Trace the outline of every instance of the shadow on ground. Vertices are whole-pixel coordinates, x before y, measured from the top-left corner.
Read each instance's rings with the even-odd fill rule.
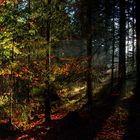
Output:
[[[128,122],[126,130],[126,133],[124,137],[124,140],[140,140],[140,97],[137,97],[135,94],[130,100],[129,98],[128,105],[128,110],[129,108],[128,113],[129,113]]]
[[[89,114],[87,107],[82,108],[82,110],[69,113],[66,117],[61,120],[60,120],[53,122],[54,127],[49,132],[46,136],[46,139],[53,140],[94,140],[94,139],[99,131],[102,129],[102,126],[114,110],[117,102],[119,100],[119,96],[110,96],[110,90],[109,85],[105,85],[100,92],[100,94],[99,96],[94,98],[94,105],[93,114],[95,114],[91,117]]]

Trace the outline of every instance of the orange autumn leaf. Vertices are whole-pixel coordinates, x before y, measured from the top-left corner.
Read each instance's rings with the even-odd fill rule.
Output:
[[[16,139],[17,140],[22,140],[23,138],[27,138],[28,136],[29,135],[25,134],[21,136]]]

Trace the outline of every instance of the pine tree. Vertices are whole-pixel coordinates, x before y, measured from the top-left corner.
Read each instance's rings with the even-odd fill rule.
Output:
[[[125,0],[121,0],[119,1],[120,3],[120,23],[119,27],[120,25],[119,42],[119,72],[118,70],[119,74],[118,72],[119,82],[118,80],[119,88],[121,89],[125,80],[126,73],[125,58],[125,45],[126,29],[126,20],[125,9],[126,5],[125,4]]]
[[[140,15],[139,17],[140,9],[140,1],[138,0],[136,0],[136,34],[137,38],[136,36],[137,41],[136,48],[137,53],[136,54],[136,58],[137,72],[137,77],[136,88],[137,94],[140,94],[140,86],[139,88],[140,84],[140,27],[139,29],[140,21]]]

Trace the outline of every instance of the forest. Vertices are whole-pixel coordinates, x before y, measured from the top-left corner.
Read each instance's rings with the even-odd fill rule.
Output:
[[[140,62],[140,5],[140,0],[0,0],[0,140],[140,140]]]

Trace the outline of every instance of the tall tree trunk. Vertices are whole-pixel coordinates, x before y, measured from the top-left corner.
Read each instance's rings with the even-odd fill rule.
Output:
[[[86,1],[88,2],[87,7],[87,34],[88,32],[87,37],[87,49],[88,65],[87,80],[87,93],[88,101],[88,105],[91,115],[92,115],[93,108],[92,95],[92,12],[91,7],[92,9],[91,5],[91,1],[90,0]]]
[[[114,22],[115,18],[115,0],[113,0],[113,15],[112,28],[112,33],[113,37],[112,44],[112,60],[111,73],[111,91],[113,91],[114,77],[114,60],[115,46],[115,20]]]
[[[129,22],[130,18],[130,11],[129,13],[130,9],[130,1],[128,0],[127,9],[127,14],[126,23],[127,27],[126,31],[127,29],[126,34],[126,39],[127,43],[126,46],[127,52],[126,50],[127,53],[126,60],[127,68],[126,66],[126,71],[128,74],[130,70],[129,63],[131,63],[130,60],[131,55],[130,50],[130,26],[131,28],[130,24],[130,20]]]
[[[26,82],[27,86],[27,102],[31,101],[30,100],[30,80],[27,84]],[[28,67],[30,64],[31,58],[30,54],[31,52],[30,48],[31,49],[29,45],[28,47],[28,54],[29,52],[28,57]],[[28,10],[29,16],[31,13],[31,5],[30,0],[28,0]],[[30,32],[31,27],[30,24],[30,20],[29,18],[28,25],[28,29]],[[30,68],[30,67],[29,66],[29,68]]]
[[[133,0],[133,4],[132,9],[133,15],[132,19],[133,17],[132,25],[132,29],[133,27],[132,31],[133,29],[132,34],[132,68],[136,67],[135,66],[135,5],[134,0]]]
[[[136,58],[137,72],[137,77],[136,88],[137,94],[140,94],[140,86],[139,88],[140,84],[140,27],[139,29],[140,21],[140,15],[139,17],[140,9],[140,1],[138,0],[136,0],[136,36],[137,42],[136,49],[137,53],[136,54]]]
[[[105,49],[106,55],[110,47],[110,38],[109,40],[110,36],[110,32],[109,29],[111,25],[111,19],[110,21],[111,11],[111,4],[110,0],[105,0],[105,32],[107,35],[105,37]],[[108,59],[107,58],[109,57],[106,57],[106,62]]]
[[[45,29],[46,27],[46,34],[45,32],[46,36],[47,43],[48,45],[46,46],[48,46],[46,50],[46,69],[47,73],[46,78],[46,83],[45,98],[45,121],[47,122],[51,120],[51,112],[50,97],[50,93],[51,95],[50,90],[50,18],[47,18],[47,22],[43,24],[46,24]],[[48,0],[48,4],[49,10],[50,10],[51,4],[51,0]],[[50,11],[48,13],[49,17],[50,15]]]
[[[119,81],[118,80],[119,89],[122,89],[124,85],[125,81],[126,72],[125,59],[125,43],[126,31],[125,27],[126,29],[126,22],[125,7],[125,0],[120,0],[120,32],[119,47],[119,69],[118,73],[119,71],[118,75]]]

